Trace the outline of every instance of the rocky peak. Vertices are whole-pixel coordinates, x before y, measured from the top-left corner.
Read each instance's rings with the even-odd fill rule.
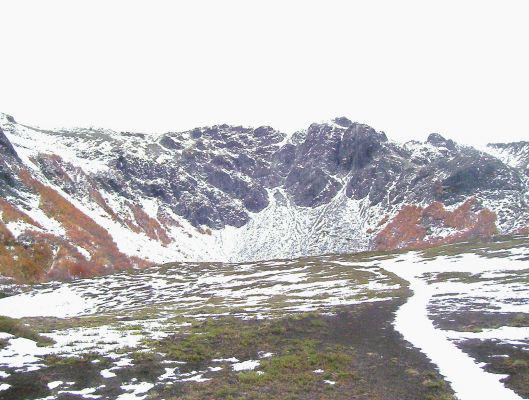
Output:
[[[472,223],[462,228],[453,224],[452,208],[443,211],[440,206],[458,206],[472,195],[476,202],[467,218],[478,220],[482,208],[489,208],[498,218],[486,217],[488,232],[496,225],[501,233],[517,232],[529,225],[527,180],[523,175],[529,159],[525,144],[494,145],[487,150],[490,155],[455,143],[437,134],[430,135],[427,142],[410,142],[404,145],[388,140],[384,133],[342,117],[327,123],[315,123],[285,141],[286,135],[265,125],[257,128],[221,125],[155,135],[120,134],[109,131],[83,129],[48,131],[15,124],[0,114],[0,148],[0,208],[4,198],[4,217],[13,219],[21,213],[28,212],[5,229],[13,229],[13,238],[35,229],[28,218],[34,218],[46,236],[35,236],[35,242],[71,243],[70,253],[60,257],[82,258],[75,245],[91,250],[111,243],[94,243],[106,227],[113,240],[129,257],[139,257],[150,262],[185,261],[238,261],[357,251],[372,249],[373,238],[406,206],[422,206],[438,201],[440,210],[410,208],[396,221],[414,219],[407,226],[421,243],[429,237],[460,237],[461,229],[474,229]],[[67,207],[72,217],[60,223],[44,216],[53,215],[64,216],[61,207]],[[411,232],[395,228],[395,243],[405,242]],[[79,203],[91,219],[81,218],[74,209]],[[64,232],[78,220],[81,228]],[[89,238],[77,235],[87,230],[93,231]],[[25,156],[22,160],[14,157],[17,151]],[[445,224],[436,220],[437,216],[446,217]]]
[[[309,163],[314,167],[318,167],[326,171],[333,173],[337,171],[337,165],[336,155],[343,133],[343,128],[337,128],[327,123],[319,124],[314,123],[310,125],[302,142],[297,147],[297,156],[299,163],[304,164]]]
[[[342,116],[343,117],[338,117],[334,119],[333,120],[334,123],[338,125],[346,128],[350,127],[353,123],[350,119],[347,118]]]
[[[502,149],[510,148],[519,150],[520,149],[529,149],[529,142],[527,141],[518,141],[520,142],[502,143],[489,143],[487,146],[498,148],[504,148]]]
[[[377,150],[381,148],[381,143],[387,140],[385,134],[379,133],[367,125],[357,123],[353,123],[345,131],[339,146],[338,153],[338,160],[341,167],[346,170],[355,169],[359,169],[364,167],[371,162]]]
[[[0,129],[0,153],[4,155],[9,155],[18,158],[18,156],[13,146],[9,140],[5,135],[5,134],[1,128]]]
[[[448,149],[455,149],[455,142],[452,140],[444,138],[441,134],[437,133],[431,133],[428,137],[427,139],[427,143],[437,147],[445,147]]]
[[[518,168],[525,172],[525,176],[529,177],[529,141],[519,141],[521,142],[501,143],[494,143],[488,144],[486,150],[506,164],[514,168]]]
[[[13,116],[3,113],[0,112],[0,124],[3,123],[17,124]]]

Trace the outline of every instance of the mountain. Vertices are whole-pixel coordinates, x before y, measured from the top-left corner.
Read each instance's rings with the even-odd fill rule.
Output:
[[[0,273],[23,282],[101,274],[112,270],[142,267],[172,261],[225,261],[236,262],[294,257],[320,254],[422,247],[502,234],[529,232],[529,142],[492,144],[481,150],[458,144],[438,134],[430,134],[425,142],[396,143],[369,126],[342,117],[326,123],[316,123],[290,136],[269,127],[250,128],[226,125],[198,128],[189,131],[146,134],[90,128],[45,130],[17,123],[13,117],[0,113]]]

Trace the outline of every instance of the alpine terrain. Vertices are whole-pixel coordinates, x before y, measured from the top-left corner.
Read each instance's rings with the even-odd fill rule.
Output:
[[[147,134],[83,128],[47,131],[17,123],[13,117],[0,113],[0,273],[22,282],[31,282],[97,275],[111,271],[175,261],[209,261],[240,262],[371,250],[414,249],[500,234],[529,233],[529,142],[494,144],[480,150],[458,144],[437,134],[430,134],[425,142],[397,143],[370,127],[341,117],[327,123],[317,123],[290,136],[265,126],[254,128],[224,125],[194,129],[190,131]]]
[[[529,142],[492,144],[480,149],[461,145],[434,132],[423,142],[398,143],[372,128],[343,117],[288,135],[269,127],[212,126],[189,131],[145,134],[90,128],[46,130],[17,123],[14,118],[0,113],[0,400],[80,400],[319,399],[392,400],[529,400]]]

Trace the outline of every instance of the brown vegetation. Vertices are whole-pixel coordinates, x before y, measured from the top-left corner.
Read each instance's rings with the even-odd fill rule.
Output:
[[[497,233],[496,220],[496,214],[487,209],[483,209],[479,211],[473,211],[477,201],[472,197],[452,211],[448,211],[441,202],[435,202],[424,208],[419,206],[409,205],[404,206],[397,214],[375,237],[374,242],[376,250],[387,250],[403,248],[422,248],[435,245],[452,243],[477,237],[490,237]],[[429,230],[433,227],[451,229],[452,233],[446,236],[440,237],[429,235]]]
[[[0,223],[0,273],[22,282],[34,282],[50,279],[92,276],[114,270],[130,268],[136,266],[144,267],[151,264],[141,259],[128,256],[120,252],[109,233],[55,190],[32,178],[27,170],[21,169],[19,173],[20,180],[40,196],[40,207],[47,216],[58,221],[67,233],[65,237],[39,232],[40,226],[28,216],[1,198],[0,205],[2,216]],[[7,228],[6,223],[20,220],[37,229],[27,229],[23,234],[23,241],[14,237]],[[89,253],[89,257],[85,257],[76,246],[82,247]]]
[[[154,240],[160,241],[162,244],[167,245],[172,242],[164,229],[157,220],[151,217],[140,207],[136,204],[128,203],[128,207],[130,208],[133,213],[134,217],[136,223],[146,235],[150,238]]]

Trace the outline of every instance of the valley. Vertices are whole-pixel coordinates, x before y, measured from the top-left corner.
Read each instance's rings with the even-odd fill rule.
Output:
[[[0,102],[0,400],[529,400],[529,122],[527,110],[529,88],[528,1],[493,2],[361,1],[136,1],[0,0],[2,50]]]
[[[468,242],[414,251],[383,252],[317,256],[295,259],[231,264],[221,263],[174,263],[148,269],[125,271],[105,276],[29,286],[4,283],[2,290],[6,297],[0,299],[0,399],[168,399],[237,398],[422,399],[521,399],[529,397],[529,290],[529,239],[522,236],[498,238],[489,243]]]

